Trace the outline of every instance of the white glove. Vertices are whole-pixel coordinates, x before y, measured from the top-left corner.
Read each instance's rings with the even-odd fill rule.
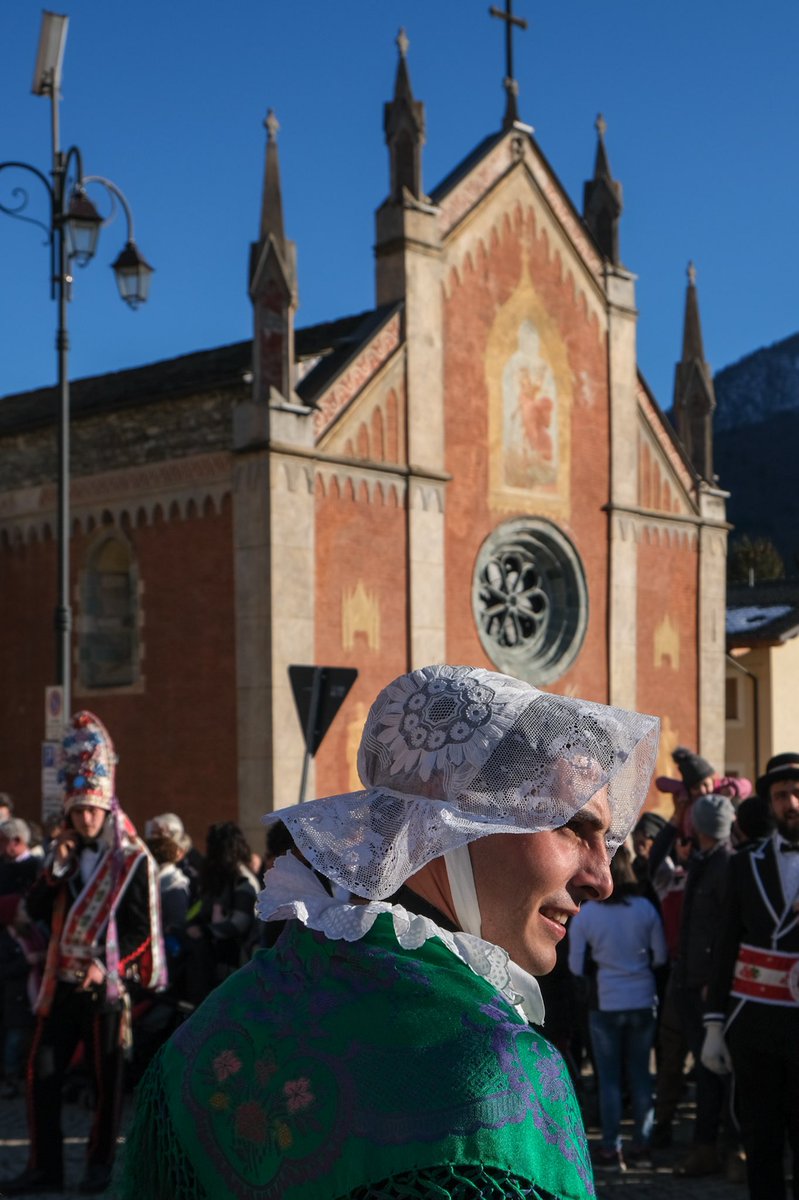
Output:
[[[723,1034],[723,1023],[719,1021],[710,1021],[706,1023],[704,1040],[700,1056],[702,1065],[707,1069],[717,1075],[725,1075],[732,1072],[732,1061]]]

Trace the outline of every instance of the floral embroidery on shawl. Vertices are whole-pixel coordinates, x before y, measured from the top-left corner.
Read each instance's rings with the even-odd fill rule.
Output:
[[[170,1117],[209,1196],[224,1183],[225,1194],[237,1200],[314,1200],[318,1196],[343,1195],[381,1163],[386,1177],[417,1162],[470,1162],[498,1156],[508,1167],[527,1162],[531,1181],[556,1195],[594,1196],[580,1114],[561,1057],[488,985],[433,939],[418,952],[405,951],[395,942],[390,917],[381,917],[368,937],[356,943],[334,942],[292,923],[271,953],[263,953],[218,990],[175,1035],[158,1064],[169,1099]]]

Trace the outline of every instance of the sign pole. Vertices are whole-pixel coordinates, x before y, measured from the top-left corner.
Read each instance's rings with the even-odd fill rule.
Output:
[[[298,801],[301,805],[304,801],[306,785],[308,772],[311,756],[309,751],[306,746],[303,758],[303,764],[299,792],[299,799]]]

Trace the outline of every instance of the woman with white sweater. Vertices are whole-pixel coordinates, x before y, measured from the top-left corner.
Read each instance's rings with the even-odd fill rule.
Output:
[[[654,1036],[657,995],[653,969],[667,961],[667,950],[661,917],[650,901],[639,895],[629,848],[622,844],[610,864],[615,891],[606,901],[587,901],[570,925],[569,966],[574,975],[584,975],[588,953],[597,967],[598,1007],[588,1015],[592,1046],[598,1076],[602,1140],[595,1156],[595,1165],[624,1168],[620,1134],[622,1112],[623,1080],[626,1072],[634,1118],[634,1139],[627,1152],[631,1160],[646,1156],[653,1116],[652,1087],[649,1066]]]

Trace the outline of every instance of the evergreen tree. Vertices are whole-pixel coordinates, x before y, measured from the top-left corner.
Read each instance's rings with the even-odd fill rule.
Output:
[[[746,533],[731,544],[728,559],[728,583],[745,583],[781,579],[785,578],[785,566],[782,557],[774,544],[769,538],[763,537],[752,538]]]

